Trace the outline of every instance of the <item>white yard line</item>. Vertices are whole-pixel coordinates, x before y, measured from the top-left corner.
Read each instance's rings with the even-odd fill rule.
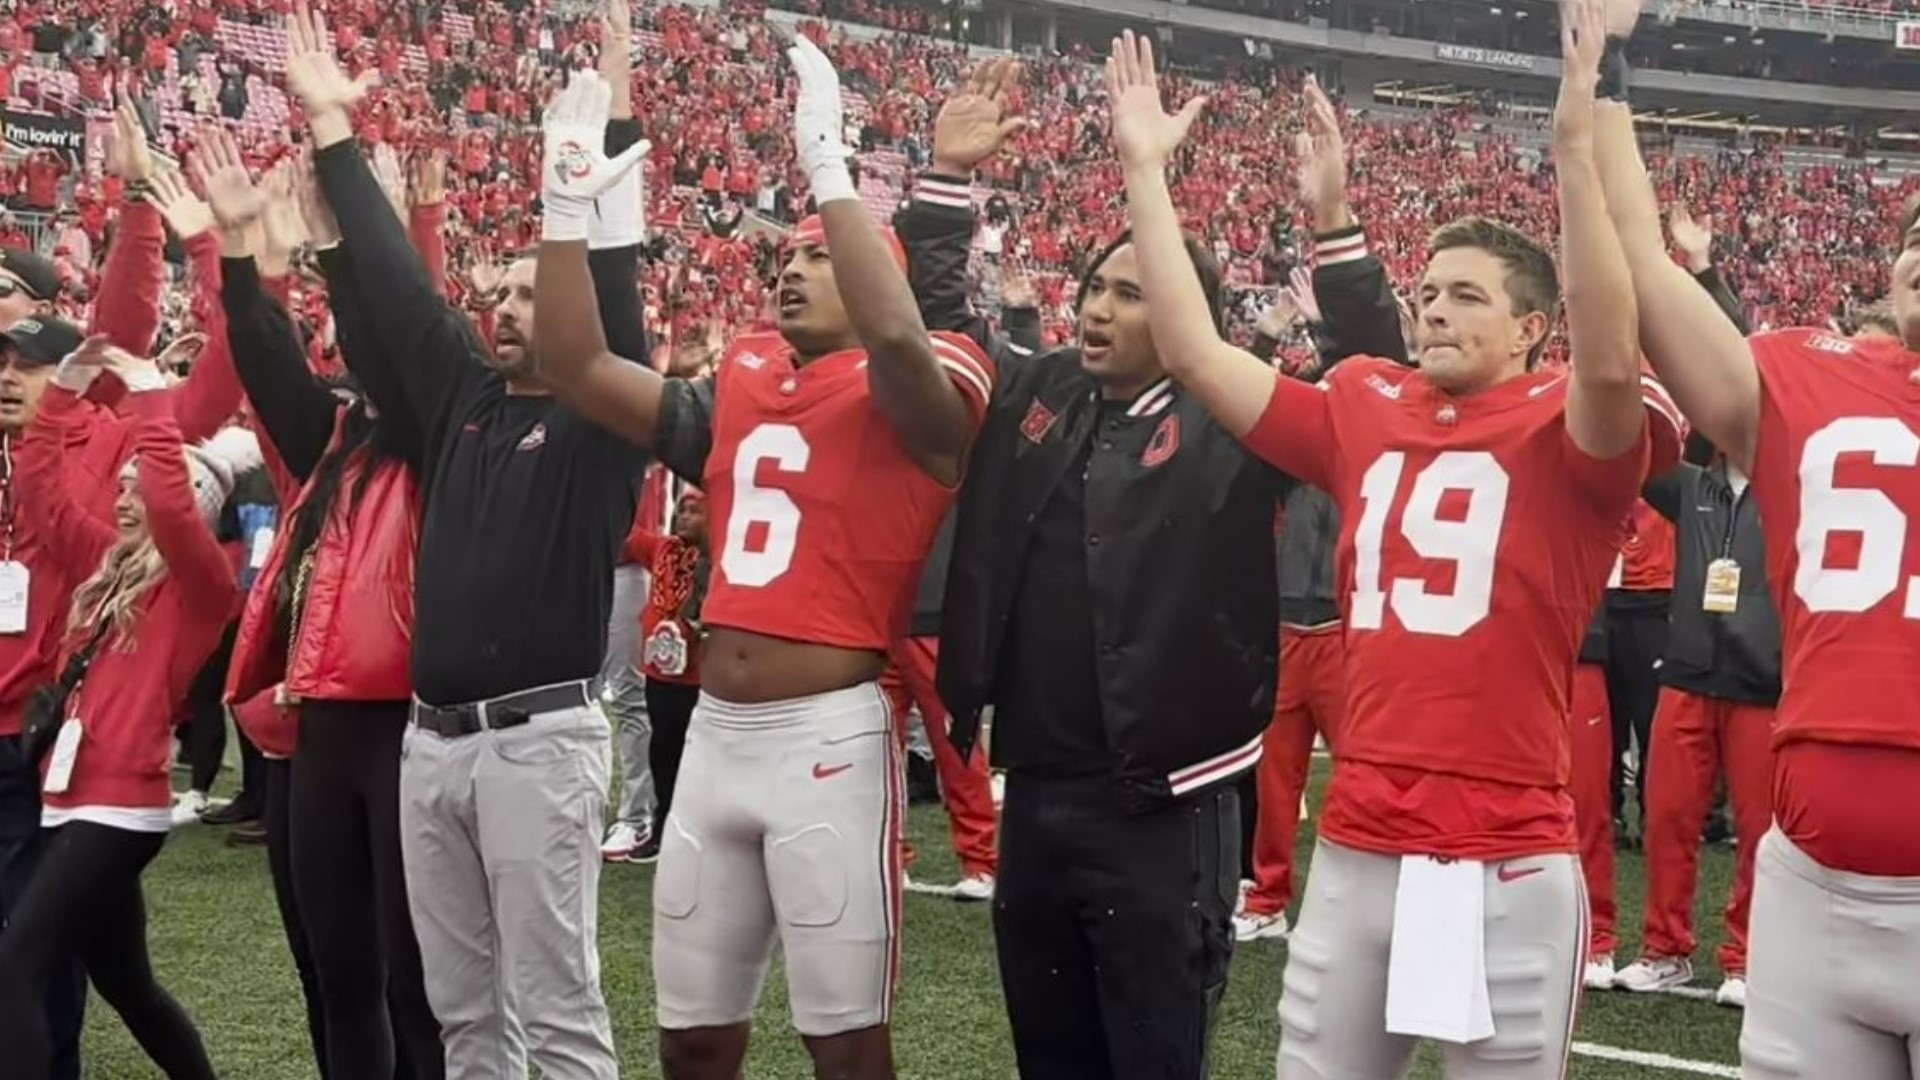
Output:
[[[1741,1075],[1737,1066],[1683,1059],[1664,1054],[1623,1049],[1592,1043],[1575,1041],[1571,1048],[1575,1055],[1629,1064],[1646,1068],[1697,1075],[1738,1079]]]

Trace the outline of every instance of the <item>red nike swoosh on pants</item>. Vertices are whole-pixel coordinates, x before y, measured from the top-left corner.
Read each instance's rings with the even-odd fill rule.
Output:
[[[817,780],[822,780],[830,778],[846,771],[852,768],[852,762],[835,766],[827,766],[817,763],[813,766],[812,775]]]
[[[1511,869],[1503,865],[1496,870],[1498,880],[1502,883],[1511,883],[1544,872],[1544,867],[1531,867],[1515,869]]]

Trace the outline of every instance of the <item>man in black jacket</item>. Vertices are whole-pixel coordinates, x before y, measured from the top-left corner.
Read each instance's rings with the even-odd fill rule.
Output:
[[[365,90],[337,66],[322,21],[302,6],[290,22],[288,81],[309,121],[319,182],[370,306],[374,343],[354,372],[383,413],[397,413],[423,438],[422,507],[410,672],[416,701],[402,748],[401,821],[408,892],[431,1004],[440,1018],[449,1080],[482,1080],[525,1073],[528,1058],[552,1080],[612,1080],[618,1073],[597,955],[597,886],[611,728],[590,688],[603,659],[615,564],[634,517],[645,453],[557,403],[540,377],[534,352],[533,260],[521,259],[507,271],[491,348],[435,288],[353,136],[348,111]],[[563,225],[590,241],[600,313],[622,356],[649,356],[634,283],[641,230],[638,182],[571,206],[547,199],[543,234],[550,240]],[[607,138],[616,149],[639,142],[629,99],[619,92]],[[609,48],[610,83],[627,89],[626,48]]]
[[[986,707],[994,707],[991,759],[1008,773],[994,919],[1002,978],[1022,1076],[1200,1076],[1230,957],[1241,831],[1234,779],[1257,761],[1273,700],[1277,625],[1272,523],[1284,478],[1251,458],[1160,370],[1125,235],[1096,260],[1080,292],[1080,344],[1024,357],[969,309],[966,267],[975,223],[969,178],[1019,124],[1001,113],[1013,73],[1004,69],[949,100],[935,127],[933,169],[897,220],[927,326],[973,335],[999,365],[996,392],[963,486],[941,626],[939,680],[957,750],[971,752]],[[1205,253],[1188,244],[1217,301],[1218,273]]]

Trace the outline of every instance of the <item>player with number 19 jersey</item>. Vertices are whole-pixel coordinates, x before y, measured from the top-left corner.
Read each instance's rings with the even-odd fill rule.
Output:
[[[1657,382],[1642,380],[1648,422],[1639,444],[1613,460],[1595,460],[1575,445],[1564,423],[1568,375],[1540,370],[1471,395],[1454,397],[1400,364],[1364,357],[1344,361],[1318,388],[1283,379],[1245,443],[1265,460],[1334,496],[1343,524],[1337,555],[1338,585],[1346,618],[1349,700],[1341,747],[1322,820],[1322,836],[1348,847],[1384,855],[1429,855],[1488,862],[1576,850],[1569,785],[1571,687],[1578,649],[1619,548],[1621,525],[1646,478],[1677,460],[1682,438],[1681,416]]]
[[[920,566],[956,492],[939,484],[916,463],[868,394],[865,352],[845,349],[796,367],[792,347],[777,333],[737,337],[717,367],[711,450],[703,472],[716,548],[713,579],[704,607],[704,622],[800,642],[884,653],[901,628]],[[932,333],[934,355],[966,401],[976,430],[991,397],[995,368],[976,344],[961,334]]]
[[[1920,836],[1904,824],[1920,813],[1920,355],[1892,339],[1844,339],[1820,330],[1796,329],[1758,335],[1749,342],[1762,386],[1752,474],[1767,550],[1769,580],[1782,621],[1783,694],[1778,707],[1774,812],[1780,831],[1823,867],[1879,877],[1920,878]]]

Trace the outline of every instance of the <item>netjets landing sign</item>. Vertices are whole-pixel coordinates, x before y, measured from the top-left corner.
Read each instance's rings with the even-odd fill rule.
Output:
[[[1539,59],[1533,55],[1466,45],[1440,43],[1435,46],[1436,59],[1445,62],[1518,71],[1533,71]]]

